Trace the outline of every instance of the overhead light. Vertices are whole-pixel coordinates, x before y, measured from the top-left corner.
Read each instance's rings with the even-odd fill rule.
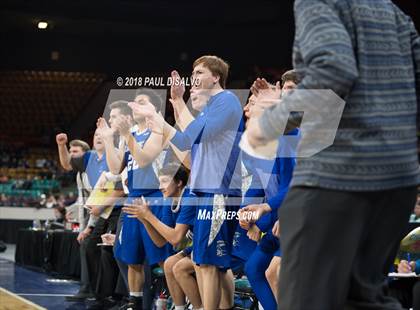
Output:
[[[39,21],[37,27],[38,25],[38,29],[46,29],[48,27],[48,23],[45,21]]]

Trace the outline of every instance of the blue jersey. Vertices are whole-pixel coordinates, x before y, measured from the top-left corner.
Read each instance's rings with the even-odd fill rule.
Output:
[[[191,230],[193,227],[196,214],[196,205],[193,200],[194,198],[194,194],[192,194],[188,188],[185,188],[180,199],[181,199],[178,205],[174,206],[170,203],[164,205],[164,209],[162,213],[162,222],[167,225],[173,227],[177,224],[182,224],[189,225]]]
[[[204,108],[183,132],[177,132],[171,141],[180,151],[191,150],[191,165],[190,188],[194,192],[221,194],[239,196],[241,195],[241,177],[240,152],[238,144],[243,129],[242,110],[239,100],[232,92],[225,90],[211,97],[208,103]]]
[[[266,190],[267,196],[267,202],[270,206],[273,212],[277,217],[277,210],[281,205],[288,191],[293,174],[294,168],[296,164],[296,149],[300,136],[300,131],[296,128],[286,135],[279,138],[279,145],[273,169],[269,181],[269,185]],[[287,139],[291,136],[297,136],[297,139]]]
[[[77,172],[86,172],[89,182],[90,186],[93,188],[96,184],[100,176],[103,172],[107,172],[109,170],[107,165],[105,152],[100,159],[96,151],[92,150],[93,151],[87,151],[83,156],[71,158],[70,164],[71,164],[73,170]]]
[[[152,163],[143,168],[139,167],[137,163],[132,156],[127,146],[126,145],[126,149],[124,158],[127,168],[127,185],[129,193],[127,197],[139,197],[148,193],[155,191],[159,188],[159,181],[157,175],[157,164],[156,160]],[[151,130],[146,130],[140,133],[134,131],[132,134],[137,142],[140,146],[142,148],[151,134]]]
[[[189,225],[191,230],[193,229],[196,213],[197,204],[195,202],[195,196],[189,189],[185,189],[183,194],[181,202],[181,209],[178,216],[177,215],[176,222],[178,224],[182,224]]]
[[[293,170],[296,162],[294,157],[283,157],[293,155],[292,151],[295,149],[295,145],[290,145],[289,140],[283,137],[279,137],[279,145],[276,158],[272,160],[265,160],[253,157],[247,154],[243,154],[244,164],[248,171],[252,176],[252,181],[244,196],[243,206],[251,204],[259,204],[265,202],[269,204],[273,212],[263,215],[256,223],[261,232],[268,232],[261,242],[265,248],[271,247],[270,251],[274,252],[280,247],[277,238],[273,236],[271,231],[274,224],[277,219],[277,211],[286,195],[292,178]],[[234,235],[233,254],[244,261],[248,260],[257,245],[258,244],[247,237],[247,231],[238,226]],[[294,130],[290,135],[298,135],[298,130]]]

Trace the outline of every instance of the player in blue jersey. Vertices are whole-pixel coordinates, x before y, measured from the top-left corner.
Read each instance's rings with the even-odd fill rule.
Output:
[[[243,185],[242,190],[244,193],[241,208],[250,204],[257,204],[263,202],[267,194],[265,189],[266,189],[267,182],[263,183],[260,178],[260,174],[265,171],[266,176],[268,170],[270,174],[273,166],[273,163],[269,161],[260,160],[251,156],[246,153],[242,153],[243,173]],[[232,253],[235,259],[235,264],[232,269],[236,272],[242,272],[245,263],[251,255],[257,245],[257,242],[260,240],[261,232],[265,232],[268,230],[271,221],[269,216],[266,216],[254,225],[249,225],[244,229],[238,225],[234,235],[233,244],[233,251]],[[255,104],[256,99],[255,95],[251,95],[247,103],[244,108],[244,115],[247,120],[250,117],[252,108]]]
[[[254,227],[265,218],[269,218],[270,224],[265,231],[267,232],[262,238],[247,262],[245,266],[245,271],[253,289],[259,300],[265,309],[275,309],[277,306],[276,300],[277,290],[278,273],[280,269],[281,255],[280,244],[277,235],[272,233],[278,233],[277,212],[288,191],[296,160],[294,158],[299,136],[299,131],[296,129],[286,135],[279,138],[279,146],[277,151],[276,158],[271,166],[271,172],[263,183],[263,186],[267,193],[266,198],[266,202],[261,204],[252,204],[242,208],[243,212],[253,212],[259,215],[252,221],[241,220],[241,226],[245,228]],[[282,87],[281,92],[283,96],[296,87],[301,79],[293,69],[282,75]],[[263,100],[264,95],[263,91],[255,95],[256,103],[251,109],[251,114],[254,115],[262,110],[259,100]],[[266,83],[266,88],[273,88],[279,90],[279,85],[274,86]]]
[[[103,309],[107,305],[111,305],[113,299],[107,298],[113,295],[116,288],[117,280],[121,269],[114,256],[113,247],[102,247],[98,248],[95,243],[95,248],[100,249],[101,253],[100,261],[94,261],[94,264],[99,266],[98,280],[96,286],[95,302],[89,306],[89,309]],[[99,119],[97,123],[97,128],[95,132],[103,139],[104,131],[108,130],[113,132],[114,125],[113,120],[119,115],[125,115],[131,118],[132,112],[128,106],[128,102],[120,100],[110,104],[110,110],[109,123],[111,127],[106,126],[103,129],[102,122],[106,123],[104,119]],[[102,232],[102,237],[110,235],[115,235],[120,224],[121,210],[121,206],[123,198],[116,199],[115,195],[113,190],[113,196],[108,197],[109,204],[113,204],[113,209],[107,220],[108,226]],[[122,189],[117,193],[123,196],[121,177],[118,175],[113,175],[110,171],[102,173],[97,182],[94,188],[104,188],[107,182],[112,180],[116,185],[116,189]],[[127,267],[125,267],[121,273],[125,280]],[[98,210],[98,213],[103,211],[103,207],[95,206]]]
[[[226,271],[230,268],[233,237],[237,224],[236,218],[230,218],[222,216],[238,212],[239,203],[232,198],[241,196],[241,165],[238,144],[242,129],[242,109],[239,100],[232,92],[225,90],[225,86],[229,67],[225,61],[215,56],[203,56],[196,60],[193,65],[191,96],[192,107],[199,112],[196,118],[192,117],[182,98],[183,91],[171,91],[171,101],[179,120],[178,124],[182,131],[178,131],[167,123],[157,113],[150,113],[148,117],[149,126],[154,131],[160,133],[181,151],[191,150],[191,168],[190,189],[197,196],[198,208],[197,217],[194,225],[193,248],[192,256],[195,266],[198,282],[203,303],[205,309],[218,309],[223,291],[230,303],[229,308],[233,306],[233,278],[231,273]]]
[[[175,310],[185,309],[185,296],[187,296],[194,308],[198,309],[202,307],[201,300],[196,280],[193,276],[194,270],[190,255],[191,246],[186,247],[191,239],[191,231],[194,224],[196,212],[196,205],[194,202],[194,198],[186,187],[188,180],[188,172],[184,167],[177,164],[168,164],[159,171],[160,188],[168,204],[165,204],[164,213],[160,221],[151,211],[148,204],[144,204],[139,200],[139,204],[124,208],[124,211],[135,216],[144,223],[147,230],[152,239],[157,246],[163,246],[168,242],[173,246],[178,248],[180,251],[170,257],[165,261],[164,268],[166,282],[175,305]],[[174,270],[178,270],[178,278],[175,277]],[[181,269],[186,272],[179,275]],[[186,271],[186,266],[189,266]]]
[[[271,231],[275,221],[277,220],[276,212],[271,213],[263,216],[254,224],[250,224],[252,228],[265,217],[268,217],[268,227],[260,229],[266,233],[259,242],[252,254],[248,259],[245,265],[245,272],[252,287],[259,300],[265,309],[276,309],[276,303],[275,297],[265,276],[266,271],[275,256],[279,257],[280,253],[279,249],[280,245],[277,236],[273,235]],[[275,211],[281,204],[288,190],[295,162],[295,158],[277,158],[271,166],[271,175],[268,179],[266,187],[267,195],[264,203],[258,205],[258,208],[264,208],[266,204]],[[246,207],[242,209],[246,211]],[[254,203],[251,207],[256,205]]]
[[[123,154],[114,148],[113,134],[110,130],[104,139],[107,152],[107,160],[111,173],[118,174],[127,167],[127,182],[128,192],[127,203],[131,204],[134,199],[143,196],[150,201],[152,211],[157,217],[161,216],[162,195],[159,189],[159,183],[157,175],[158,164],[161,154],[162,136],[152,133],[146,126],[146,122],[140,111],[146,106],[160,112],[163,104],[161,99],[154,91],[147,89],[139,89],[134,102],[129,103],[136,126],[132,127],[128,116],[120,115],[113,120],[114,126],[120,136],[125,139],[126,146]],[[169,254],[167,248],[159,248],[152,242],[143,224],[136,219],[129,217],[125,213],[121,230],[115,241],[115,257],[120,261],[128,265],[128,282],[130,297],[126,308],[141,309],[142,305],[142,293],[144,281],[144,272],[143,265],[146,258],[149,264],[162,263]],[[158,150],[154,145],[160,145]]]

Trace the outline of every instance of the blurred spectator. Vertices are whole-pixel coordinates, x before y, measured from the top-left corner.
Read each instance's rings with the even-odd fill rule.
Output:
[[[45,206],[46,202],[46,196],[45,194],[41,194],[40,199],[40,206]]]
[[[35,166],[38,168],[44,168],[44,167],[46,164],[46,159],[44,158],[38,158],[35,163]]]
[[[57,200],[56,199],[54,195],[50,194],[46,201],[46,207],[48,208],[52,208],[58,206]]]
[[[64,207],[61,207],[57,205],[56,204],[53,208],[55,217],[55,221],[59,223],[63,223],[65,219],[65,217],[66,211]]]
[[[75,189],[74,173],[63,172],[63,170],[59,169],[56,162],[57,152],[47,148],[38,147],[34,148],[23,147],[23,145],[15,144],[11,145],[0,142],[0,193],[1,197],[0,202],[0,206],[37,207],[52,207],[56,205],[63,207],[74,203],[75,199],[73,192],[71,196],[63,195],[54,198],[49,195],[41,195],[50,192],[59,193],[62,187]],[[57,182],[47,182],[50,180],[55,180],[59,181],[57,187]]]
[[[5,175],[1,174],[0,177],[0,184],[5,184],[9,182],[9,179],[7,175]]]
[[[32,176],[27,174],[26,179],[23,183],[20,188],[26,190],[28,190],[32,188]]]
[[[66,199],[64,194],[61,194],[56,198],[57,206],[61,208],[65,208],[67,206],[66,203]]]
[[[404,308],[410,308],[414,310],[420,310],[420,279],[413,277],[409,278],[404,278],[397,280],[391,281],[390,286],[390,294],[398,299]],[[414,272],[418,275],[420,274],[420,259],[418,260],[414,261],[401,260],[398,266],[398,273],[402,273],[406,274]]]
[[[7,197],[3,192],[0,196],[0,205],[2,206],[6,206],[8,205],[8,201],[9,201]]]
[[[75,192],[69,192],[65,198],[65,206],[69,206],[76,202],[76,198],[77,198],[74,193]]]

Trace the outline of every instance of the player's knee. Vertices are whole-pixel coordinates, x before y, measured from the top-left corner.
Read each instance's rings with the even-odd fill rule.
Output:
[[[265,272],[265,275],[268,281],[268,282],[273,283],[277,280],[276,268],[274,268],[271,266],[269,266]]]
[[[173,273],[173,267],[175,266],[177,259],[172,256],[165,260],[163,267],[165,275],[172,275]]]
[[[184,276],[185,274],[185,269],[183,264],[181,263],[183,262],[179,262],[175,264],[174,263],[172,270],[173,273],[176,278],[179,278]]]
[[[143,270],[143,265],[138,264],[134,264],[132,265],[128,265],[129,269],[130,269],[136,272],[142,272]]]

